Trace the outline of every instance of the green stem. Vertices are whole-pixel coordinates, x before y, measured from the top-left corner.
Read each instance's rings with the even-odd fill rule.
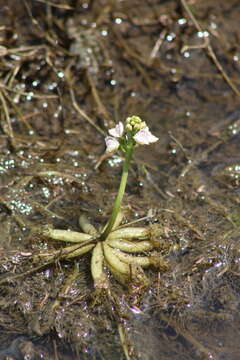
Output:
[[[120,185],[119,186],[117,197],[116,197],[114,205],[111,216],[105,229],[101,236],[101,240],[105,240],[111,231],[113,227],[121,207],[122,200],[124,195],[128,176],[128,171],[130,162],[132,157],[134,146],[133,144],[130,144],[127,148],[125,155],[125,159],[124,163],[123,168]]]

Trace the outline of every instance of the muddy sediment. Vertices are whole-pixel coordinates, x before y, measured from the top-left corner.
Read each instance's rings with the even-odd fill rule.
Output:
[[[237,360],[239,352],[237,336],[239,329],[239,237],[240,215],[239,206],[240,152],[239,71],[240,63],[239,34],[239,2],[235,0],[185,1],[181,0],[79,1],[12,0],[0,2],[0,218],[1,228],[0,251],[0,359],[141,359],[145,360],[218,359]],[[38,255],[43,252],[53,252],[63,245],[39,235],[38,229],[46,225],[78,231],[78,215],[84,211],[97,227],[104,226],[109,216],[119,183],[123,159],[119,154],[106,158],[104,138],[109,128],[133,114],[141,116],[160,140],[154,145],[136,150],[124,200],[128,223],[143,217],[145,226],[156,224],[161,227],[159,256],[164,256],[168,266],[160,271],[146,270],[149,286],[120,285],[109,272],[110,289],[101,293],[95,290],[91,276],[89,255],[70,261],[39,262]]]

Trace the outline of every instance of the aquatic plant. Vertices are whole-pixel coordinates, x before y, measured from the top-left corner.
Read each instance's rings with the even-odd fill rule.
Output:
[[[92,250],[91,265],[91,272],[94,282],[96,288],[105,288],[109,287],[108,278],[105,268],[108,268],[115,277],[122,283],[126,283],[131,280],[140,282],[146,284],[147,280],[142,269],[152,265],[159,267],[164,267],[164,261],[158,254],[152,251],[159,246],[159,242],[157,238],[159,234],[159,228],[155,226],[143,227],[131,227],[127,224],[121,225],[123,218],[123,213],[121,206],[126,187],[130,162],[135,148],[139,145],[148,145],[157,141],[159,139],[152,134],[144,121],[138,116],[131,116],[126,119],[125,126],[121,121],[113,128],[109,130],[109,136],[106,137],[106,152],[109,153],[120,150],[125,156],[120,184],[111,215],[109,220],[103,228],[98,231],[89,221],[85,214],[81,214],[79,220],[79,225],[83,232],[70,231],[64,230],[47,228],[42,231],[42,235],[52,239],[66,242],[75,243],[75,245],[68,246],[51,254],[44,255],[49,260],[53,259],[58,256],[61,259],[70,259],[84,255]]]

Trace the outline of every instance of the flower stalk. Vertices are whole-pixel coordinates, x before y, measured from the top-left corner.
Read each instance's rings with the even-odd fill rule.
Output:
[[[101,236],[101,237],[104,241],[110,233],[113,227],[116,220],[118,214],[121,208],[121,205],[125,191],[127,182],[129,167],[131,161],[134,148],[134,147],[133,143],[132,145],[128,147],[128,149],[125,154],[125,159],[120,183],[117,196],[115,200],[115,201],[111,216],[104,231]]]
[[[108,222],[101,235],[101,240],[104,241],[108,236],[112,230],[121,207],[122,202],[126,187],[128,175],[129,167],[132,157],[134,149],[137,145],[148,145],[157,141],[159,139],[153,135],[149,130],[145,122],[141,120],[138,116],[131,116],[126,119],[125,128],[122,122],[118,123],[115,128],[109,130],[109,134],[112,136],[107,136],[105,140],[107,148],[106,151],[111,153],[119,149],[125,154],[125,159],[124,161],[122,174],[117,196],[115,200],[111,216]]]

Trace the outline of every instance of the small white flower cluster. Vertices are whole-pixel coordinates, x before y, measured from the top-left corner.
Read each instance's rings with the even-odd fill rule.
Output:
[[[148,127],[144,121],[142,121],[140,117],[136,116],[131,116],[126,119],[126,123],[125,128],[122,122],[119,122],[116,127],[109,130],[109,134],[112,135],[105,138],[106,146],[106,152],[109,153],[116,151],[119,148],[121,139],[124,137],[125,133],[131,137],[134,140],[135,144],[144,145],[148,145],[157,141],[159,139],[151,133]]]

